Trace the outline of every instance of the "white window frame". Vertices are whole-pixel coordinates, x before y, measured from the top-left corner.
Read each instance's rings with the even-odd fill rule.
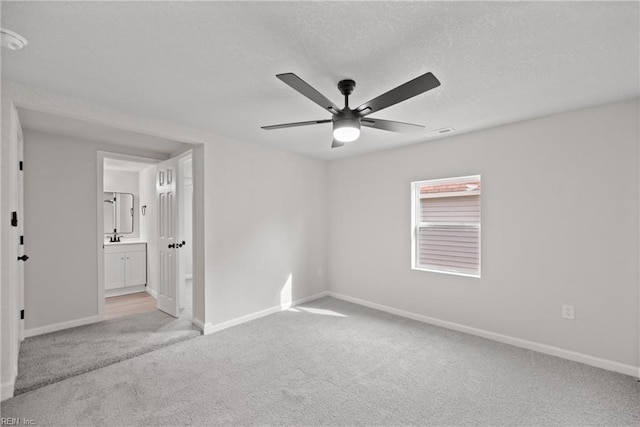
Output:
[[[420,222],[420,188],[427,184],[449,183],[462,182],[473,180],[481,180],[481,174],[458,177],[434,179],[411,182],[411,268],[414,270],[448,274],[474,278],[481,278],[481,270],[482,258],[481,254],[482,240],[481,229],[482,213],[480,216],[480,224],[459,222],[451,223],[438,223]],[[443,226],[443,225],[462,228],[471,227],[478,229],[478,269],[477,273],[471,273],[459,271],[452,267],[447,267],[443,266],[436,268],[423,266],[419,264],[418,256],[419,252],[419,232],[421,228],[432,227],[436,225]],[[464,195],[481,195],[482,189],[478,191],[469,191]],[[447,195],[446,193],[436,197],[460,197],[455,195]]]

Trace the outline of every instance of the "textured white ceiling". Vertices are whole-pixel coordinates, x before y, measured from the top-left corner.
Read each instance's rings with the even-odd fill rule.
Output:
[[[379,118],[424,124],[428,131],[453,126],[458,133],[639,95],[639,2],[187,2],[2,2],[2,26],[24,35],[30,43],[22,52],[2,51],[2,78],[75,97],[126,111],[217,132],[231,137],[299,152],[306,155],[329,159],[428,140],[424,135],[404,135],[366,128],[357,143],[330,151],[331,128],[329,124],[264,132],[262,125],[327,118],[325,111],[275,78],[275,73],[294,72],[340,106],[343,102],[335,84],[342,78],[352,78],[358,83],[350,105],[357,105],[430,70],[443,83],[439,88],[375,114]]]

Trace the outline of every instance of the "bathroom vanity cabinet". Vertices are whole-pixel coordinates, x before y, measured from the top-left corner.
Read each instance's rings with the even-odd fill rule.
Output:
[[[105,263],[104,261],[105,290],[120,290],[119,294],[127,293],[127,288],[131,288],[132,293],[138,291],[139,285],[145,285],[147,280],[146,275],[146,243],[119,243],[115,244],[107,244],[104,249]]]

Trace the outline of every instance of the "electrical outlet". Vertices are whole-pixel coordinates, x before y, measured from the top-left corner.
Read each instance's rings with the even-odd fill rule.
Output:
[[[563,304],[562,307],[562,317],[566,319],[574,320],[575,318],[575,313],[574,306],[572,305]]]

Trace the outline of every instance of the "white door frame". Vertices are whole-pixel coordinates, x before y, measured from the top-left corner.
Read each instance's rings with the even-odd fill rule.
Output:
[[[22,160],[18,141],[21,137],[21,128],[15,103],[9,102],[9,111],[5,113],[9,122],[3,121],[3,125],[8,127],[8,151],[7,153],[9,174],[4,175],[7,179],[8,183],[2,187],[8,188],[8,194],[2,196],[7,197],[9,210],[3,214],[3,243],[8,240],[7,251],[2,254],[3,260],[8,257],[8,283],[2,285],[8,287],[7,303],[2,302],[7,313],[2,315],[9,321],[7,327],[3,329],[9,332],[8,344],[9,350],[8,364],[11,370],[9,378],[5,378],[0,388],[0,398],[3,400],[13,396],[14,383],[17,376],[19,347],[24,335],[24,322],[19,319],[24,288],[24,276],[20,277],[17,257],[20,253],[19,241],[20,229],[24,220],[24,213],[20,203],[18,174],[19,170],[19,161]],[[11,216],[15,210],[19,227],[10,226]]]
[[[104,320],[105,302],[104,275],[104,244],[105,240],[104,229],[103,191],[104,185],[104,158],[130,161],[152,165],[162,161],[162,160],[113,152],[101,151],[97,151],[97,184],[96,188],[97,202],[97,220],[96,224],[97,234],[97,285],[98,287],[97,292],[98,321]]]
[[[24,200],[24,139],[22,129],[17,111],[14,112],[15,120],[16,143],[15,152],[16,173],[13,176],[17,178],[15,185],[15,197],[16,209],[18,213],[18,226],[16,230],[17,237],[21,240],[17,248],[17,256],[25,256],[25,223]],[[25,306],[24,296],[25,298],[25,262],[19,263],[16,269],[17,297],[17,311],[24,310]],[[21,317],[19,321],[18,334],[19,343],[23,341],[25,337],[25,320]],[[18,167],[18,165],[23,165],[23,167]]]
[[[193,150],[189,150],[178,157],[178,172],[180,176],[180,188],[178,205],[180,210],[179,217],[179,234],[181,240],[185,240],[189,251],[193,251],[194,246],[193,241],[194,207],[193,188]],[[191,162],[192,177],[191,188],[191,229],[189,234],[191,238],[189,240],[185,239],[186,228],[184,227],[185,223],[185,216],[184,211],[186,206],[185,199],[186,192],[185,167]],[[184,256],[179,256],[179,284],[178,289],[180,293],[185,285],[186,279],[186,264]],[[195,286],[192,286],[191,311],[193,316],[194,309],[193,306],[193,295]],[[192,268],[191,270],[193,274],[193,254],[191,260]],[[184,303],[180,300],[180,306]],[[193,283],[193,275],[192,277],[192,285]]]

